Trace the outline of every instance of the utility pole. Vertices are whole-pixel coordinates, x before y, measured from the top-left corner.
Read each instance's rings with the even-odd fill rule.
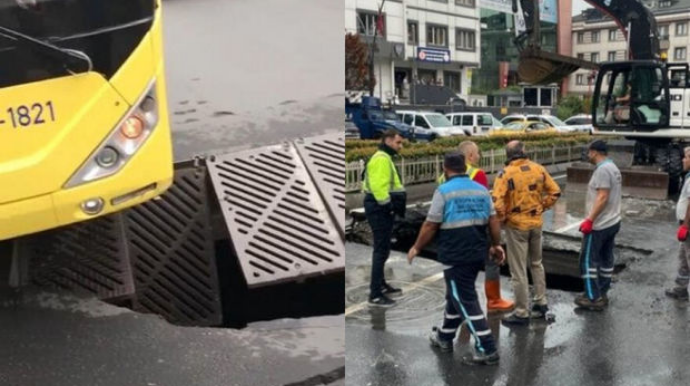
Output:
[[[370,77],[369,88],[370,96],[374,97],[374,90],[375,88],[374,83],[375,79],[374,70],[374,61],[376,44],[376,40],[379,30],[379,22],[382,26],[381,30],[382,34],[385,27],[384,23],[385,24],[384,20],[378,20],[383,17],[382,10],[386,1],[387,0],[383,0],[381,4],[378,9],[375,31],[372,41],[370,52],[370,67],[369,71]]]

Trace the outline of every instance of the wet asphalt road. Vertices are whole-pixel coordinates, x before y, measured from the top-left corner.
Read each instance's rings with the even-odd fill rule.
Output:
[[[444,354],[433,351],[429,346],[427,337],[431,326],[441,322],[444,290],[440,267],[429,260],[420,259],[410,268],[401,252],[394,254],[386,267],[387,278],[406,289],[406,295],[396,307],[386,310],[371,310],[360,305],[366,299],[369,268],[370,249],[354,244],[348,244],[346,291],[347,384],[358,385],[603,385],[686,385],[690,375],[687,364],[690,357],[690,327],[688,323],[688,303],[676,303],[665,298],[663,291],[675,279],[677,244],[674,240],[675,230],[671,203],[626,200],[624,210],[626,217],[617,242],[654,252],[649,256],[632,260],[620,274],[610,294],[611,304],[609,310],[599,313],[575,311],[573,301],[576,293],[549,289],[548,298],[556,317],[555,324],[534,323],[528,327],[508,329],[500,324],[498,317],[492,315],[489,320],[494,336],[498,341],[501,363],[496,367],[475,367],[462,364],[461,359],[470,352],[469,335],[465,329],[456,341],[454,354]],[[566,225],[579,217],[573,211],[581,206],[581,201],[576,197],[570,197],[570,202],[563,204],[556,214],[552,213],[545,229],[561,228],[570,235],[578,232]],[[502,277],[503,296],[511,297],[508,278]],[[480,274],[477,289],[483,303],[483,278]]]
[[[176,161],[188,159],[195,155],[257,146],[342,129],[344,69],[342,42],[343,2],[304,0],[267,0],[259,2],[248,0],[164,0],[164,25],[169,103]],[[21,305],[15,308],[8,301],[8,293],[0,288],[0,385],[90,385],[198,386],[235,385],[344,385],[344,332],[342,315],[255,323],[242,330],[176,327],[150,315],[142,315],[113,307],[92,299],[75,299],[72,295],[57,296],[29,289]]]
[[[0,303],[0,385],[44,385],[67,386],[80,385],[207,386],[230,385],[300,385],[320,375],[328,377],[334,385],[343,384],[343,317],[337,316],[255,323],[243,330],[175,327],[155,316],[139,314],[91,299],[29,290],[21,306],[15,308],[8,302]]]
[[[344,98],[343,2],[312,0],[264,0],[260,2],[249,0],[165,0],[164,5],[164,26],[169,104],[176,160],[186,160],[196,155],[277,143],[283,140],[342,130]]]

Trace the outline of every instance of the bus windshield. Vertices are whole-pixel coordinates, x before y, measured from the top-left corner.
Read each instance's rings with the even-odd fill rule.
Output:
[[[90,58],[93,64],[93,70],[109,78],[114,74],[131,54],[151,27],[153,20],[155,1],[151,0],[45,0],[34,3],[14,0],[0,0],[0,26],[35,39],[49,43],[62,49],[69,49],[82,52]],[[48,79],[67,75],[64,65],[59,61],[47,59],[44,53],[34,47],[6,34],[0,34],[0,88]]]

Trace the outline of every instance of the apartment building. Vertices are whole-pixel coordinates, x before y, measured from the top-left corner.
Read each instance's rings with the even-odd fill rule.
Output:
[[[366,42],[371,43],[375,34],[377,50],[375,56],[374,69],[377,80],[375,94],[387,102],[397,96],[399,100],[408,98],[410,85],[416,82],[424,84],[441,84],[450,88],[460,97],[466,100],[471,84],[471,70],[480,66],[480,28],[478,0],[387,0],[382,10],[383,20],[378,22],[378,7],[383,0],[345,0],[345,20],[346,32],[359,34]]]
[[[595,9],[588,9],[573,18],[572,27],[572,53],[573,57],[595,62],[614,61],[628,60],[628,51],[627,42],[621,31],[614,21]],[[666,51],[669,62],[688,62],[690,45],[690,0],[652,0],[646,2],[654,14],[658,25],[662,50]],[[569,89],[571,94],[583,95],[589,95],[593,92],[596,73],[581,69],[572,74],[569,79]]]

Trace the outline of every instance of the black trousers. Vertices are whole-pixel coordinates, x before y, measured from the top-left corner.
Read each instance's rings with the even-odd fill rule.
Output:
[[[378,204],[372,195],[366,194],[364,201],[364,207],[367,220],[372,230],[374,240],[371,272],[370,291],[370,300],[381,296],[383,287],[385,282],[384,271],[385,263],[389,257],[391,248],[391,240],[394,220],[394,216],[390,205],[386,206]]]
[[[464,322],[474,339],[475,347],[478,352],[490,354],[496,351],[495,342],[488,324],[479,303],[475,287],[475,282],[479,272],[484,265],[484,261],[478,260],[477,262],[465,264],[446,269],[444,273],[446,284],[446,305],[443,325],[439,332],[439,339],[450,341],[454,339],[460,325]]]
[[[614,253],[615,237],[620,229],[620,222],[610,227],[600,230],[595,230],[591,233],[583,238],[580,259],[580,269],[583,280],[584,280],[585,292],[589,299],[595,300],[602,296],[606,296],[611,286],[611,280],[614,268]]]

